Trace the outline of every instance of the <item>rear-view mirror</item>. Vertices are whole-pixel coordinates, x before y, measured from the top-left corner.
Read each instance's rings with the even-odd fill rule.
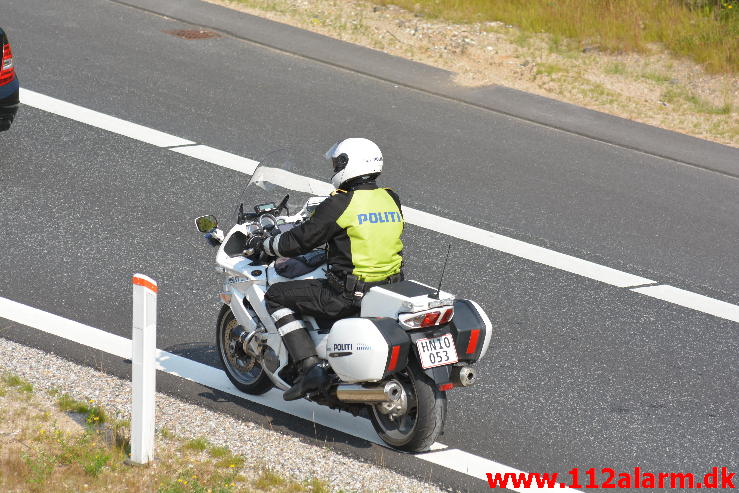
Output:
[[[202,233],[207,233],[211,232],[217,228],[218,222],[215,216],[211,215],[204,215],[206,216],[201,216],[195,219],[196,226],[198,230]]]

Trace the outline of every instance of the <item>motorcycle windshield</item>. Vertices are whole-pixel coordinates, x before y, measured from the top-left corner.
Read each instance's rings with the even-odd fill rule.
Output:
[[[300,166],[293,153],[287,150],[278,150],[267,155],[259,164],[255,170],[245,190],[245,207],[267,204],[281,205],[281,201],[286,200],[284,205],[288,208],[289,214],[295,214],[301,209],[310,197],[325,196],[330,194],[334,190],[331,184],[305,175],[305,166]],[[326,166],[327,171],[330,171],[330,167]]]

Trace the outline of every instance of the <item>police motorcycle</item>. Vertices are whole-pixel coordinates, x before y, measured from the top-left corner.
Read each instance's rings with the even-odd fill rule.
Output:
[[[491,321],[478,304],[412,280],[372,287],[362,298],[359,315],[339,320],[319,320],[310,316],[303,316],[320,358],[324,360],[330,379],[328,386],[305,397],[318,404],[368,417],[379,436],[388,445],[404,451],[419,452],[428,450],[442,432],[447,412],[447,392],[456,387],[473,385],[477,373],[472,365],[485,355],[491,338]],[[262,394],[275,387],[284,391],[291,387],[298,373],[266,308],[264,294],[271,284],[298,279],[326,278],[325,251],[320,248],[298,258],[278,259],[246,250],[246,244],[251,235],[266,233],[276,235],[289,230],[309,218],[316,207],[333,189],[330,184],[305,177],[288,152],[278,151],[267,156],[255,170],[244,193],[254,206],[251,212],[239,205],[235,225],[224,235],[213,214],[196,218],[196,227],[218,250],[216,256],[217,270],[226,276],[220,296],[223,303],[216,324],[217,351],[227,376],[236,388],[248,394]],[[284,197],[278,202],[271,201],[272,197]]]

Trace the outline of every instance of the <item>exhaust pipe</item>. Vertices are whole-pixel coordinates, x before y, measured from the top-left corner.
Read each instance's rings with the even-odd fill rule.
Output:
[[[450,378],[453,383],[457,386],[465,386],[463,387],[471,386],[475,382],[477,375],[476,370],[469,366],[466,365],[462,366],[457,366],[453,368],[451,374]]]
[[[395,402],[402,398],[403,390],[400,384],[395,381],[390,381],[381,386],[373,387],[366,387],[355,384],[339,384],[336,390],[336,396],[339,401],[350,403],[372,403]]]

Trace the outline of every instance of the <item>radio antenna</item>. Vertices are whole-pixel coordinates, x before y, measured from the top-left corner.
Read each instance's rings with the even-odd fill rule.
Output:
[[[448,249],[444,264],[440,278],[439,284],[436,293],[430,298],[439,299],[440,293],[441,288],[445,271],[448,261],[450,254],[451,246],[451,242],[448,246]]]

